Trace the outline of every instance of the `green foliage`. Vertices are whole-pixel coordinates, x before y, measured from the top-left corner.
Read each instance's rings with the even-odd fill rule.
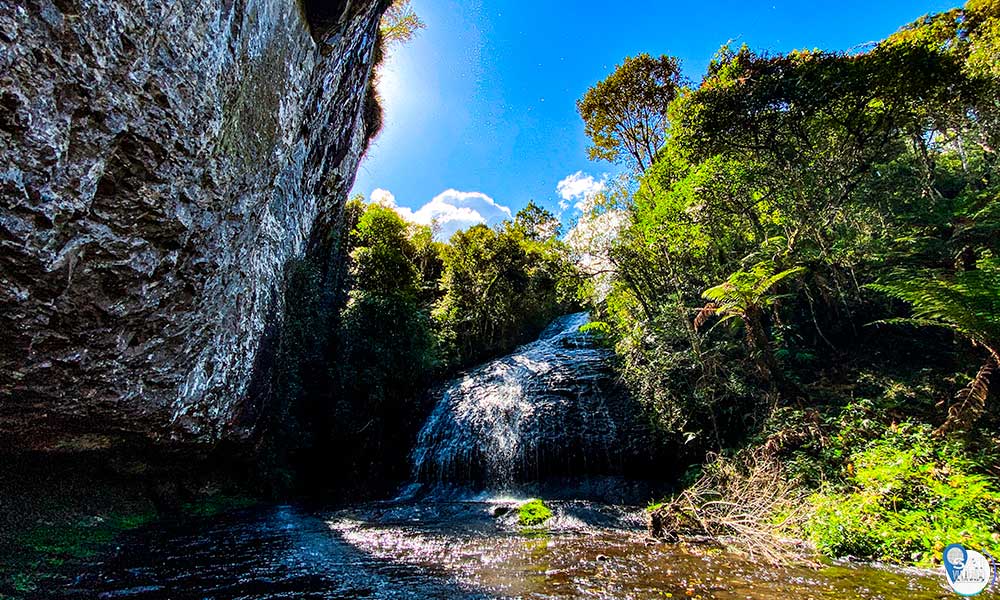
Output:
[[[681,444],[684,451],[678,458],[680,464],[685,458],[697,456],[698,450],[706,445],[719,446],[741,439],[761,401],[749,369],[736,369],[728,367],[740,358],[740,346],[731,340],[725,339],[708,347],[692,348],[690,333],[669,306],[653,319],[633,328],[622,330],[629,321],[616,312],[609,312],[607,316],[615,331],[618,367],[626,384],[643,407],[653,425]],[[696,334],[696,344],[701,344],[700,334]]]
[[[646,53],[625,59],[609,77],[592,87],[577,104],[578,111],[585,122],[586,133],[593,143],[589,150],[591,158],[615,161],[629,161],[642,172],[651,164],[664,140],[667,127],[666,108],[679,92],[681,83],[680,68],[677,60],[668,56],[654,58]]]
[[[380,94],[378,90],[377,77],[374,76],[367,87],[365,94],[363,119],[365,130],[365,139],[367,144],[370,144],[380,133],[384,125],[384,111]]]
[[[531,527],[541,525],[553,516],[552,512],[541,499],[532,499],[519,505],[518,510],[518,519],[521,526]]]
[[[959,445],[934,438],[929,427],[905,422],[886,432],[863,449],[849,456],[843,486],[828,486],[811,498],[815,512],[806,527],[810,537],[824,554],[835,556],[851,555],[862,558],[931,564],[939,560],[940,551],[950,543],[962,543],[994,553],[1000,548],[1000,489],[996,481],[977,472],[979,468]]]
[[[868,322],[901,318],[900,307],[874,292],[949,302],[948,317],[939,301],[933,319],[960,332],[981,331],[997,313],[997,285],[990,266],[1000,235],[995,143],[996,80],[971,58],[991,51],[998,16],[993,0],[923,19],[865,51],[847,54],[813,50],[774,55],[723,46],[698,87],[681,91],[649,112],[663,117],[663,142],[639,176],[628,210],[629,223],[609,252],[614,272],[609,294],[592,299],[617,346],[623,377],[660,427],[688,442],[713,445],[740,435],[705,436],[707,432],[739,426],[726,415],[742,411],[750,423],[764,423],[772,402],[747,402],[747,396],[776,395],[779,401],[803,400],[819,375],[815,365],[835,364],[841,355],[882,351],[864,332]],[[743,326],[732,331],[702,329],[715,315]],[[981,372],[969,393],[982,400],[989,374]],[[629,76],[646,77],[636,87],[662,85],[662,79],[633,69]],[[589,101],[610,83],[604,81],[584,98]],[[914,288],[900,289],[897,273]],[[951,298],[962,287],[965,299]]]
[[[816,50],[773,55],[742,47],[722,47],[698,87],[680,90],[646,110],[662,133],[654,152],[632,154],[639,167],[629,201],[618,203],[627,224],[606,253],[613,274],[599,286],[587,285],[604,335],[615,345],[622,377],[653,422],[680,450],[680,461],[698,462],[708,449],[725,453],[747,446],[784,458],[786,468],[805,485],[819,487],[811,534],[825,553],[924,561],[945,537],[987,545],[996,529],[995,484],[984,475],[996,462],[973,460],[974,449],[954,440],[989,440],[998,359],[1000,302],[1000,181],[996,177],[1000,139],[1000,2],[972,0],[963,8],[927,16],[862,51],[839,53]],[[607,114],[580,110],[597,158],[614,158],[628,152]],[[617,78],[638,77],[634,89],[663,89],[663,77],[621,68],[581,99],[581,107],[614,97],[608,89]],[[872,323],[935,325],[931,328],[865,327]],[[939,401],[958,391],[945,416]],[[969,340],[975,349],[951,343],[953,336]],[[918,489],[918,497],[892,491]],[[708,327],[726,321],[739,327]]]
[[[481,225],[457,232],[442,250],[441,296],[433,311],[447,364],[453,367],[466,366],[488,357],[502,354],[537,335],[551,319],[572,309],[578,279],[575,271],[570,265],[565,245],[557,239],[558,220],[532,203],[517,214],[514,220],[494,229]]]
[[[410,258],[416,253],[409,236],[407,223],[392,209],[373,204],[368,206],[360,218],[351,234],[353,250],[351,254],[352,272],[355,288],[360,293],[375,295],[400,295],[409,300],[416,295],[418,271]]]
[[[293,261],[289,266],[283,332],[278,341],[271,381],[270,441],[276,455],[272,471],[289,481],[316,480],[331,471],[347,474],[358,485],[373,488],[383,479],[406,476],[405,457],[429,409],[425,392],[432,383],[477,360],[498,356],[536,335],[553,318],[574,308],[577,279],[559,235],[559,221],[533,203],[496,229],[481,226],[457,233],[449,244],[434,240],[434,228],[406,222],[394,208],[353,198],[344,208],[347,235],[330,235],[325,241],[326,264],[317,257]]]
[[[394,0],[383,15],[380,25],[380,34],[388,45],[397,45],[411,41],[421,29],[427,28],[425,24],[416,13],[413,8],[410,0]]]
[[[896,273],[889,280],[868,286],[908,303],[913,307],[913,317],[890,319],[881,322],[943,327],[949,329],[987,351],[988,358],[970,384],[958,392],[956,403],[951,406],[948,418],[941,431],[968,430],[985,410],[993,374],[1000,365],[1000,261],[988,256],[980,260],[974,269],[955,272],[949,275],[932,272],[914,273]]]
[[[266,437],[273,479],[284,487],[310,482],[343,483],[325,476],[332,470],[343,473],[364,491],[408,474],[407,454],[430,409],[426,392],[432,383],[475,361],[498,356],[539,333],[553,318],[575,307],[577,278],[558,235],[559,220],[533,203],[496,229],[481,226],[457,234],[450,244],[436,241],[433,227],[406,222],[393,207],[366,203],[357,196],[344,205],[345,232],[329,231],[309,258],[293,260],[288,264],[282,332],[273,350],[274,364],[268,385],[270,394]]]
[[[419,250],[412,239],[413,229],[392,209],[372,203],[363,208],[351,233],[350,272],[351,287],[346,304],[340,315],[337,334],[337,360],[332,362],[335,380],[340,392],[333,410],[331,428],[341,456],[348,460],[351,471],[385,463],[394,455],[404,453],[400,447],[407,441],[396,433],[412,430],[422,411],[418,398],[437,368],[438,358],[432,325],[427,309],[420,303],[421,273],[415,262]]]
[[[759,263],[749,271],[738,271],[730,276],[727,282],[704,291],[702,296],[714,305],[712,312],[721,317],[720,323],[732,318],[738,318],[745,321],[751,313],[771,307],[777,300],[777,296],[770,294],[771,290],[784,279],[796,276],[804,272],[805,268],[797,267],[775,273],[773,263]]]
[[[926,271],[895,273],[879,283],[870,284],[869,287],[912,305],[913,315],[909,318],[899,318],[882,321],[890,323],[945,327],[989,351],[996,356],[1000,355],[1000,260],[990,257],[980,260],[974,269],[954,272]]]
[[[725,283],[708,289],[702,293],[703,298],[710,301],[698,314],[693,323],[696,329],[712,314],[720,317],[719,323],[723,323],[731,319],[739,319],[744,326],[748,348],[756,360],[759,369],[769,379],[781,379],[781,372],[776,362],[765,324],[765,312],[775,304],[779,297],[771,293],[772,288],[785,279],[802,274],[806,270],[800,266],[775,273],[774,265],[768,261],[756,264],[750,271],[738,271],[732,274]]]

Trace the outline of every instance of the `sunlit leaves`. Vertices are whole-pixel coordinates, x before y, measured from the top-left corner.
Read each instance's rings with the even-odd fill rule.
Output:
[[[411,0],[394,0],[384,14],[380,26],[380,31],[383,39],[389,47],[411,41],[416,35],[418,31],[425,28],[425,24],[416,13],[412,7]]]
[[[654,58],[648,54],[641,54],[635,57],[627,57],[609,77],[593,86],[576,105],[585,125],[585,132],[594,144],[589,148],[590,158],[629,163],[638,173],[644,170],[652,163],[665,138],[668,125],[666,118],[667,107],[679,92],[681,84],[680,68],[676,59],[668,56]]]

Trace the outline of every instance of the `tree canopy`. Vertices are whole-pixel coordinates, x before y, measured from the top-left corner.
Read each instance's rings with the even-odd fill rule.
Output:
[[[577,104],[577,108],[585,124],[585,131],[593,144],[589,149],[591,158],[627,163],[639,171],[645,170],[653,161],[666,136],[667,128],[666,109],[682,88],[679,62],[674,57],[662,56],[656,58],[644,53],[633,57],[627,57],[608,77],[591,88]]]

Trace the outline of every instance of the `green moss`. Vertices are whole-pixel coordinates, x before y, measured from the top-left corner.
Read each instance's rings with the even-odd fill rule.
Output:
[[[534,526],[542,524],[553,516],[552,511],[546,506],[542,500],[536,499],[532,499],[520,505],[518,509],[519,519],[519,524],[523,526]]]
[[[148,523],[156,516],[152,513],[134,513],[130,514],[115,514],[105,517],[95,517],[88,520],[66,525],[40,526],[27,531],[20,536],[18,540],[20,546],[40,555],[45,560],[54,565],[59,565],[64,559],[86,558],[96,553],[101,547],[113,541],[116,536],[122,532],[140,527]]]
[[[143,527],[155,519],[157,515],[149,509],[108,513],[62,524],[41,525],[28,529],[15,536],[11,554],[0,556],[0,600],[10,600],[64,583],[68,570],[75,562],[88,559],[107,549],[122,533]],[[182,506],[182,514],[191,518],[211,517],[233,510],[255,505],[253,498],[235,495],[214,495]]]
[[[30,574],[24,573],[19,573],[14,575],[11,579],[12,586],[15,592],[22,593],[27,593],[35,591],[37,589],[38,585],[36,578]]]
[[[63,571],[64,565],[93,557],[113,542],[123,532],[144,526],[156,517],[154,512],[121,512],[91,517],[63,524],[41,525],[27,529],[15,536],[11,554],[0,556],[0,600],[8,600],[61,584],[65,578]]]

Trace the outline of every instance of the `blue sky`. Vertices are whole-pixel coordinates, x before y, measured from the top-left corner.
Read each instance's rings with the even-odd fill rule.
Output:
[[[419,221],[435,216],[446,222],[444,234],[480,220],[496,222],[533,200],[568,219],[572,217],[574,201],[600,184],[603,175],[617,171],[615,165],[588,161],[583,126],[575,110],[575,102],[592,84],[607,76],[624,56],[643,52],[678,56],[687,77],[698,82],[714,52],[729,39],[775,53],[804,48],[843,50],[883,38],[924,14],[958,6],[956,1],[914,0],[884,0],[817,2],[770,0],[678,2],[674,1],[620,2],[581,0],[574,2],[493,0],[413,0],[414,7],[428,26],[412,43],[394,50],[383,70],[381,85],[387,122],[359,171],[354,192],[396,203],[404,214]]]

